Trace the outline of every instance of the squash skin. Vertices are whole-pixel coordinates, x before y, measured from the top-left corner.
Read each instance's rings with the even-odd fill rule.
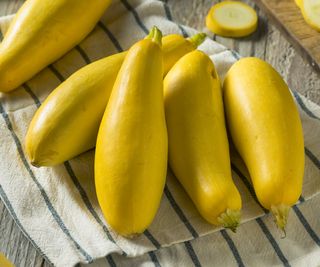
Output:
[[[99,126],[119,70],[127,53],[127,51],[101,59],[84,67],[73,74],[64,82],[59,85],[47,98],[36,112],[29,126],[25,141],[26,152],[31,163],[35,166],[52,166],[57,165],[95,147]],[[174,34],[163,37],[164,76],[175,62],[184,54],[197,48],[190,40],[183,38],[181,35]]]
[[[197,48],[197,45],[188,39],[187,39],[180,35],[176,34],[173,34],[163,37],[162,42],[163,58],[164,56],[163,67],[163,77],[164,75],[165,77],[168,72],[181,57]],[[194,36],[198,36],[200,35],[196,35]]]
[[[241,197],[232,180],[228,141],[226,131],[221,88],[218,76],[213,64],[208,56],[199,51],[193,51],[181,58],[169,72],[164,80],[165,111],[168,131],[169,149],[169,165],[197,208],[202,217],[212,224],[221,225],[235,230],[240,221]],[[230,224],[229,219],[232,219]]]
[[[262,206],[275,214],[277,223],[280,228],[284,229],[289,208],[297,202],[302,191],[304,168],[304,146],[302,125],[297,108],[287,86],[281,77],[268,63],[256,58],[243,58],[234,64],[227,74],[224,82],[223,91],[227,122],[231,136],[237,150],[247,166],[257,197]]]
[[[165,184],[167,165],[167,134],[163,103],[163,73],[162,52],[160,46],[149,39],[138,42],[130,49],[120,70],[113,88],[108,105],[104,114],[98,134],[95,157],[95,183],[98,200],[103,213],[109,225],[118,233],[127,237],[132,237],[143,232],[151,223],[158,209]]]
[[[31,78],[45,67],[55,61],[83,40],[86,36],[94,27],[106,9],[110,4],[112,0],[92,0],[88,6],[88,1],[84,0],[27,0],[19,10],[9,27],[0,46],[0,92],[8,92],[16,88]],[[85,16],[82,14],[85,9]]]
[[[112,87],[125,56],[125,51],[100,60],[86,66],[75,73],[53,91],[42,104],[36,112],[30,123],[25,139],[25,143],[26,153],[32,165],[39,167],[44,166],[53,166],[64,162],[90,149],[94,148],[100,123],[112,89]]]

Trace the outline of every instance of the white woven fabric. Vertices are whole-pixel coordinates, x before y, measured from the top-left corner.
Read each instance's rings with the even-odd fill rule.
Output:
[[[87,63],[128,48],[136,41],[144,37],[153,24],[158,26],[164,34],[181,33],[192,35],[195,31],[172,22],[170,12],[163,2],[154,0],[115,0],[92,33],[78,46],[11,94],[0,94],[0,195],[17,224],[34,245],[50,262],[57,266],[72,266],[79,262],[87,263],[102,257],[107,257],[93,264],[97,266],[105,266],[106,262],[112,266],[238,266],[268,266],[272,265],[315,266],[320,265],[320,227],[318,214],[320,213],[320,196],[316,196],[320,190],[320,107],[314,104],[298,94],[294,93],[303,123],[306,152],[306,167],[302,198],[303,204],[295,206],[290,214],[286,239],[280,239],[281,234],[275,229],[271,216],[267,216],[253,197],[250,186],[236,169],[232,174],[243,199],[243,221],[236,234],[214,227],[203,220],[182,188],[170,172],[160,208],[154,221],[148,230],[140,236],[131,240],[119,236],[110,229],[103,217],[96,198],[93,177],[93,159],[94,151],[90,151],[57,167],[51,168],[35,168],[30,165],[24,153],[24,139],[28,125],[37,107],[56,86],[73,73]],[[237,54],[208,38],[199,48],[210,55],[222,80],[229,67],[237,60]],[[12,16],[1,19],[0,25],[1,31],[5,32]]]

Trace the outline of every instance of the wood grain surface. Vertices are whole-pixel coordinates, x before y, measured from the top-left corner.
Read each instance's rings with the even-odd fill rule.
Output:
[[[167,0],[168,4],[171,9],[174,19],[178,22],[208,33],[209,37],[223,44],[228,47],[237,51],[244,56],[255,56],[263,59],[270,63],[280,72],[291,88],[298,91],[320,105],[320,74],[305,60],[300,55],[286,39],[284,35],[275,27],[280,25],[269,21],[265,12],[259,9],[252,0],[242,1],[248,3],[256,9],[259,15],[259,26],[257,31],[252,35],[248,37],[240,39],[232,39],[215,36],[208,32],[205,28],[205,17],[212,4],[219,1],[205,0]],[[30,267],[49,266],[23,235],[12,219],[1,200],[0,201],[0,249],[17,267],[24,266]],[[23,2],[22,0],[0,0],[0,15],[10,14],[14,13]],[[265,0],[265,2],[285,2],[290,0]]]
[[[300,9],[296,5],[294,0],[255,0],[258,4],[262,8],[266,11],[270,18],[278,27],[281,31],[298,51],[304,57],[315,67],[316,71],[320,71],[320,33],[315,30],[306,23],[301,13]]]

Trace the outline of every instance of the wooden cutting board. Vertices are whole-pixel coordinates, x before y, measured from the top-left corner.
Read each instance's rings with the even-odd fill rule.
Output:
[[[260,7],[262,9],[266,12],[271,19],[280,29],[291,43],[302,55],[304,57],[308,59],[313,67],[320,71],[320,32],[318,32],[309,26],[304,20],[300,10],[296,5],[294,0],[255,0]]]

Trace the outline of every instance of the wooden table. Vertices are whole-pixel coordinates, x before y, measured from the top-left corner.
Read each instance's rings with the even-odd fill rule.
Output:
[[[264,59],[275,67],[283,76],[291,88],[298,91],[320,105],[320,73],[317,73],[294,49],[277,29],[277,28],[268,21],[266,14],[257,8],[252,0],[245,1],[254,6],[258,13],[260,19],[259,28],[253,36],[237,40],[219,37],[211,35],[212,38],[228,47],[237,51],[244,56],[255,56]],[[0,199],[0,251],[4,252],[9,259],[17,266],[49,266],[23,235],[10,216]],[[171,9],[174,19],[178,22],[195,28],[203,31],[205,27],[204,23],[206,14],[208,10],[213,3],[219,1],[205,0],[167,0],[168,4]],[[0,16],[14,13],[24,1],[22,0],[0,0]]]

